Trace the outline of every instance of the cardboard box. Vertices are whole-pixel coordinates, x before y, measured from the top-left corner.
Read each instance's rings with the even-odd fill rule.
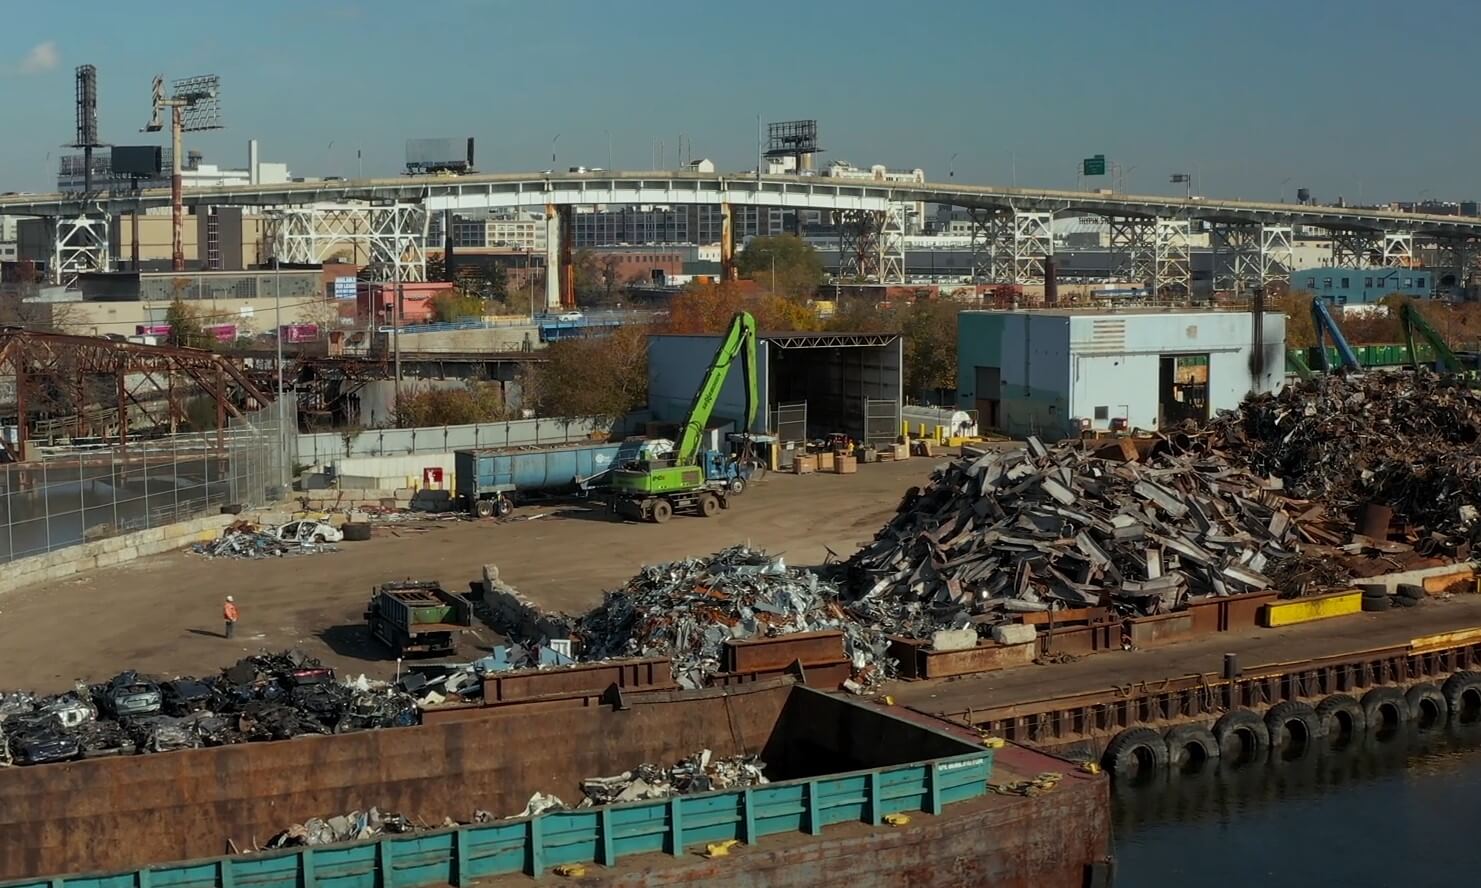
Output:
[[[793,465],[793,473],[799,475],[815,473],[817,470],[817,460],[813,455],[798,455],[794,456]]]
[[[857,472],[857,460],[854,456],[841,455],[835,456],[834,469],[835,474],[852,474]]]
[[[833,472],[835,463],[835,455],[830,451],[821,451],[814,455],[818,472]]]

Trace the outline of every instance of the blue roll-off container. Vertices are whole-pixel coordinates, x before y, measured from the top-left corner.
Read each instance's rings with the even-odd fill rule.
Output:
[[[474,502],[501,494],[548,493],[577,489],[586,481],[607,471],[620,448],[618,443],[595,443],[587,445],[522,451],[477,449],[455,451],[456,492],[462,505],[471,508]]]

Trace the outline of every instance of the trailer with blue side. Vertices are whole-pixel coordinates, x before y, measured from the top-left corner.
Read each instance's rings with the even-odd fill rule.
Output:
[[[558,493],[585,490],[608,472],[621,446],[616,443],[593,443],[578,446],[525,450],[500,450],[470,449],[455,451],[456,494],[461,507],[480,517],[502,517],[511,511],[517,498],[522,495]]]

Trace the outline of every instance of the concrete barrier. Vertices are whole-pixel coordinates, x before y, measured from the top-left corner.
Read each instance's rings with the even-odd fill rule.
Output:
[[[215,539],[223,528],[238,520],[258,521],[258,515],[208,515],[185,521],[64,548],[40,555],[19,559],[0,565],[0,594],[39,583],[61,579],[86,571],[126,563],[143,557],[186,547],[195,542]]]

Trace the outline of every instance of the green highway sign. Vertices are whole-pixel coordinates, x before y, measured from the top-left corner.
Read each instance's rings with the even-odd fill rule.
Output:
[[[1102,176],[1106,174],[1106,161],[1105,156],[1099,154],[1083,160],[1082,174],[1086,176]]]

